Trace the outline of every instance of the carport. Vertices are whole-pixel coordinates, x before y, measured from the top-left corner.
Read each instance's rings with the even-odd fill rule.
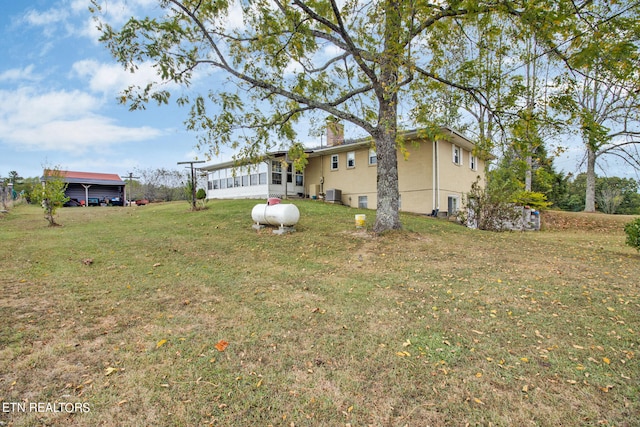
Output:
[[[59,171],[60,175],[67,184],[67,188],[65,191],[66,196],[70,198],[70,203],[85,206],[114,205],[120,206],[124,206],[124,197],[125,183],[118,174],[97,173],[89,172],[67,171]],[[51,175],[49,170],[45,170],[43,178],[40,180],[45,181],[46,177]]]

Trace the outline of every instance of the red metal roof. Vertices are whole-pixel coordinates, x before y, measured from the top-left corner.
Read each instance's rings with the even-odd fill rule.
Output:
[[[121,184],[123,181],[118,174],[94,173],[90,172],[68,171],[59,171],[61,176],[69,180],[80,181],[113,181]],[[47,176],[50,175],[50,170],[45,170],[43,175]]]

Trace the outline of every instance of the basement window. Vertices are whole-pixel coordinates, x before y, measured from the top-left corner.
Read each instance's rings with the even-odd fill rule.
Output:
[[[358,196],[358,208],[363,209],[367,209],[368,207],[368,196]]]

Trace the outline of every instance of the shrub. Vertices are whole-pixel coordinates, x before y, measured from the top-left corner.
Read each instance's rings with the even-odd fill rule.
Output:
[[[462,213],[460,220],[469,226],[473,226],[481,230],[496,231],[505,231],[511,229],[512,225],[522,218],[522,211],[514,205],[511,199],[511,194],[501,186],[494,186],[490,189],[484,188],[480,185],[479,180],[473,183],[471,190],[466,196],[467,199],[466,204],[468,211]]]
[[[515,193],[512,200],[515,204],[523,206],[528,206],[532,209],[537,210],[544,210],[548,208],[552,203],[548,202],[545,194],[539,192],[523,191],[525,190]]]
[[[625,225],[624,230],[627,236],[626,240],[626,244],[637,249],[640,252],[640,218],[638,218],[633,221]]]

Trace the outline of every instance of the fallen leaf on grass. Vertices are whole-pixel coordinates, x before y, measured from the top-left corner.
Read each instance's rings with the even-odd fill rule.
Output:
[[[486,404],[479,399],[477,398],[472,399],[475,401],[473,402],[483,405],[484,405]]]
[[[160,348],[161,347],[168,342],[167,341],[166,339],[165,339],[161,339],[163,340],[158,341],[156,345],[156,348]]]
[[[605,357],[602,358],[602,359],[605,364],[610,364],[611,362],[609,358]]]
[[[216,345],[215,343],[215,348],[220,352],[224,352],[226,348],[227,348],[229,344],[228,342],[224,340],[220,340]]]
[[[161,263],[157,263],[153,264],[153,267],[157,267],[161,266]]]
[[[117,371],[117,368],[109,367],[105,369],[105,376],[109,376],[110,375],[114,372]]]

